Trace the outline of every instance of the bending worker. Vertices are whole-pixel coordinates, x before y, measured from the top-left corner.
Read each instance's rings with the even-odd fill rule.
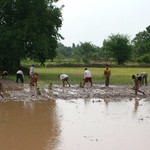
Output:
[[[140,84],[140,85],[144,85],[144,83],[147,87],[147,78],[148,76],[146,72],[142,72],[139,74],[137,74],[138,79],[141,79],[139,80]]]
[[[57,76],[60,78],[61,81],[62,79],[63,87],[65,87],[65,83],[67,83],[69,86],[70,87],[69,81],[67,80],[69,80],[69,76],[66,74],[62,74]]]

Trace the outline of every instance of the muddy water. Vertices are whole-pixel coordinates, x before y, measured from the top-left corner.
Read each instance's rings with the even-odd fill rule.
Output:
[[[134,99],[125,101],[117,102],[113,102],[100,100],[96,99],[86,100],[80,99],[67,101],[59,99],[55,101],[54,100],[42,101],[14,101],[0,102],[0,149],[5,150],[92,150],[90,149],[98,150],[102,149],[103,150],[150,150],[150,102],[145,100],[139,100],[135,101]]]

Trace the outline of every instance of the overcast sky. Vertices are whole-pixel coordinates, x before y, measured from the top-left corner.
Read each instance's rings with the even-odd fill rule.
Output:
[[[61,29],[59,32],[65,39],[61,42],[66,46],[72,46],[72,43],[78,44],[81,42],[90,42],[98,46],[102,46],[103,40],[108,38],[111,34],[125,34],[130,36],[130,39],[133,39],[137,33],[146,29],[146,27],[150,25],[150,0],[60,0],[60,1],[57,6],[64,5],[65,5],[62,12],[63,14],[63,24]]]

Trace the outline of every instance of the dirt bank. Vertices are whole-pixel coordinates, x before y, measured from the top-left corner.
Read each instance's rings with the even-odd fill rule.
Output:
[[[53,85],[51,90],[48,89],[48,85],[46,85],[40,89],[41,93],[41,95],[37,95],[30,91],[29,84],[23,84],[25,85],[18,84],[11,80],[1,80],[2,83],[4,87],[4,91],[3,96],[4,94],[5,99],[2,99],[0,96],[0,100],[41,100],[56,99],[54,100],[61,99],[67,100],[78,99],[92,99],[94,103],[95,102],[100,102],[101,100],[116,101],[127,100],[131,100],[135,98],[135,97],[141,99],[150,100],[150,93],[149,86],[142,86],[140,89],[145,92],[146,95],[142,95],[140,92],[137,96],[134,95],[134,91],[132,89],[132,85],[130,86],[126,86],[128,85],[122,86],[110,85],[110,87],[105,87],[104,85],[98,84],[94,84],[93,87],[88,86],[88,85],[83,88],[80,88],[79,85],[71,85],[71,87],[62,87],[62,85]]]

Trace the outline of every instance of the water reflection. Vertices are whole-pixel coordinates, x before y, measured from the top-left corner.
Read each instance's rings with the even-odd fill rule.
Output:
[[[134,106],[134,112],[136,115],[139,105],[139,101],[136,97],[135,99]]]
[[[0,148],[3,150],[92,150],[90,149],[99,150],[99,149],[106,150],[114,149],[121,150],[135,150],[133,149],[142,150],[140,149],[148,150],[150,149],[150,145],[149,141],[150,137],[150,102],[134,98],[130,101],[126,101],[112,102],[111,99],[107,98],[105,100],[99,99],[92,100],[88,99],[76,99],[68,101],[63,100],[37,101],[31,101],[13,102],[9,101],[0,103]]]
[[[101,149],[104,150],[114,149],[123,150],[130,150],[139,149],[149,150],[150,146],[149,140],[150,136],[150,128],[149,130],[150,119],[145,116],[149,116],[147,109],[150,104],[147,103],[141,106],[140,113],[136,112],[138,114],[133,119],[132,113],[135,109],[134,100],[132,101],[112,102],[108,99],[108,103],[105,101],[98,102],[97,100],[89,102],[89,100],[86,102],[80,99],[76,103],[72,103],[64,101],[60,101],[56,104],[61,108],[61,112],[63,112],[63,116],[61,121],[61,125],[62,131],[61,136],[63,140],[63,148],[60,150],[85,150],[83,149],[90,150],[92,149],[97,150]],[[145,121],[139,123],[139,118],[141,117],[141,113]],[[61,148],[61,143],[60,146]]]
[[[12,102],[0,103],[0,146],[2,150],[39,150],[48,149],[46,148],[49,142],[53,143],[53,150],[57,146],[56,142],[55,142],[60,133],[59,128],[58,119],[57,121],[56,112],[55,101],[39,101],[35,102],[31,101],[26,101],[28,102]]]
[[[107,109],[108,109],[108,105],[110,101],[108,98],[105,98],[104,101],[106,108]]]

